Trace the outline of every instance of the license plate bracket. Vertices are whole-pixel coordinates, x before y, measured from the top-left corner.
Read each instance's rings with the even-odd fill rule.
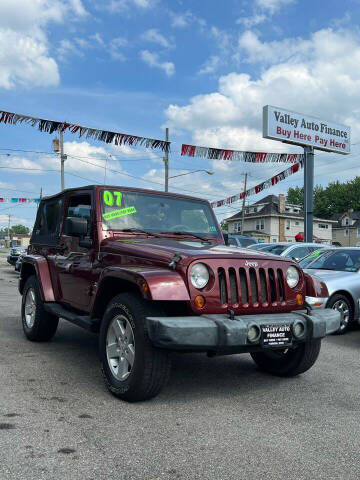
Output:
[[[261,326],[261,343],[263,347],[284,347],[291,346],[293,342],[293,335],[292,331],[291,324],[269,324]]]

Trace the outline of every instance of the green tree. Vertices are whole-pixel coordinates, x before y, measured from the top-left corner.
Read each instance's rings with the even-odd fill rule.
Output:
[[[18,225],[14,225],[10,228],[10,232],[13,234],[29,234],[30,230],[29,228],[23,225],[19,224]]]
[[[342,213],[349,210],[349,209],[360,210],[360,177],[356,177],[352,180],[341,183],[340,181],[332,182],[325,187],[318,185],[314,188],[314,215],[321,218],[329,218],[335,213]],[[303,207],[304,203],[304,191],[302,187],[290,187],[287,193],[287,202],[293,204],[299,205]]]
[[[226,220],[225,219],[221,221],[220,224],[221,230],[226,231],[228,231],[228,224]]]

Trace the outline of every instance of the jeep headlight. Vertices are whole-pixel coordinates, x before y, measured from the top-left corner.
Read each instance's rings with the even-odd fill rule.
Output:
[[[287,269],[286,275],[286,279],[288,284],[291,288],[295,288],[298,283],[300,278],[298,269],[296,267],[292,266],[291,266]]]
[[[201,289],[205,287],[209,281],[210,275],[209,276],[209,271],[206,265],[202,263],[197,263],[191,268],[190,275],[190,279],[193,286],[198,289]]]

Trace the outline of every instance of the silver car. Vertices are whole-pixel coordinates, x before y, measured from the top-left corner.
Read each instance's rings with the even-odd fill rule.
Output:
[[[312,252],[316,250],[334,248],[329,245],[316,243],[292,242],[277,242],[273,243],[265,243],[257,244],[253,246],[249,246],[250,249],[255,249],[260,251],[278,255],[288,258],[292,258],[298,261]]]
[[[320,252],[309,264],[305,258],[303,267],[305,272],[320,277],[327,287],[329,292],[329,298],[324,300],[323,305],[310,305],[316,308],[323,308],[327,307],[339,310],[343,313],[343,318],[340,328],[336,333],[343,334],[349,329],[352,323],[359,323],[360,309],[360,247],[355,247],[351,248],[342,247],[333,249]],[[302,260],[298,263],[302,268]],[[320,303],[317,298],[317,303]]]

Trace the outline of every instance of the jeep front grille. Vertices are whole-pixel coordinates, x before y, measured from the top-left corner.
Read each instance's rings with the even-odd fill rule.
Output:
[[[226,270],[222,267],[218,269],[218,275],[220,298],[221,304],[238,305],[243,305],[248,304],[253,305],[266,304],[271,305],[272,303],[285,301],[285,294],[284,277],[281,269],[267,268],[258,268],[260,269],[251,268],[247,269],[243,268],[235,269],[233,266]]]

